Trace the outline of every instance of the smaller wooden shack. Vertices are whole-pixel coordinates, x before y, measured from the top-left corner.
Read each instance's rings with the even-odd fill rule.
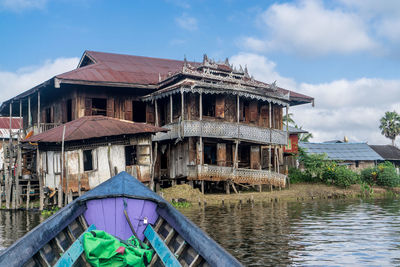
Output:
[[[43,180],[43,186],[53,190],[60,187],[61,182],[63,185],[63,192],[75,193],[91,189],[122,171],[126,171],[146,184],[151,181],[153,167],[152,146],[152,134],[168,130],[143,123],[138,123],[102,116],[85,116],[31,137],[22,142],[37,145],[37,161],[36,172]]]

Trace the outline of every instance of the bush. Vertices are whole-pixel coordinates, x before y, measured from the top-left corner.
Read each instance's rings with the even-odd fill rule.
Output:
[[[299,169],[295,168],[289,168],[289,172],[288,175],[290,179],[290,183],[294,184],[295,183],[305,182],[309,182],[310,178],[304,173]]]
[[[361,181],[370,185],[376,184],[378,173],[379,171],[377,167],[370,167],[362,170],[360,175],[361,179]]]
[[[348,187],[353,184],[355,184],[360,181],[359,175],[350,169],[345,166],[340,166],[335,169],[336,178],[335,176],[334,184],[341,187]]]
[[[379,170],[377,178],[377,184],[383,186],[395,187],[395,186],[399,185],[399,177],[393,164],[389,162],[385,162],[378,165],[378,170]]]

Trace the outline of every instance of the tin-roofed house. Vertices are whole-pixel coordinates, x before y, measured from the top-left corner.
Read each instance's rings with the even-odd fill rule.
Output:
[[[37,173],[43,177],[44,186],[54,189],[59,187],[60,180],[63,172],[63,191],[77,193],[81,191],[91,189],[113,176],[122,171],[126,171],[145,183],[150,183],[152,171],[152,135],[158,132],[166,132],[166,129],[150,125],[101,116],[85,116],[26,139],[23,143],[37,144],[39,155]],[[64,161],[62,157],[62,148],[63,134],[64,136]]]
[[[339,164],[348,165],[350,168],[355,170],[375,166],[378,162],[384,159],[378,154],[366,143],[356,143],[338,142],[334,142],[314,143],[303,142],[299,142],[299,147],[305,150],[306,153],[315,154],[326,154],[329,160],[337,161]]]
[[[370,145],[371,148],[382,157],[385,161],[388,161],[392,162],[398,169],[400,166],[400,149],[395,146],[389,145]]]

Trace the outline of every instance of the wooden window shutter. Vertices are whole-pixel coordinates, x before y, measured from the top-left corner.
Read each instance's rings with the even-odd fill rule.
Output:
[[[125,120],[129,120],[132,121],[133,119],[133,113],[132,109],[133,109],[132,105],[132,101],[130,100],[125,100],[124,106],[125,114],[124,118]]]
[[[268,107],[267,105],[263,105],[262,107],[261,105],[261,112],[260,110],[261,116],[261,126],[264,127],[268,127]]]
[[[108,98],[107,101],[107,117],[114,117],[114,99],[112,98]]]
[[[250,108],[249,106],[250,112],[250,121],[252,122],[256,122],[257,120],[258,114],[257,110],[258,112],[257,108],[258,109],[257,105],[258,103],[254,101],[253,100],[250,104]]]
[[[220,95],[219,94],[216,98],[215,112],[215,116],[218,118],[224,118],[225,104],[225,100],[224,96]]]
[[[92,99],[90,98],[85,98],[85,116],[91,116],[92,114]]]
[[[154,106],[148,103],[147,102],[146,109],[146,122],[149,123],[154,123],[155,121]]]

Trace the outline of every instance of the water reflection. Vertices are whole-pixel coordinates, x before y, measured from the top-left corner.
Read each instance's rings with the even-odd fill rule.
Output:
[[[267,266],[308,265],[329,266],[360,265],[387,266],[400,265],[400,200],[326,200],[303,203],[271,202],[250,204],[200,207],[196,206],[189,209],[181,209],[182,212],[243,263],[248,266]],[[38,212],[18,212],[0,211],[0,249],[6,248],[45,218]]]
[[[44,220],[44,218],[40,212],[15,211],[6,211],[0,210],[0,250],[3,250],[9,246],[17,240]]]
[[[355,265],[400,265],[400,204],[399,200],[353,201],[336,200],[304,203],[264,203],[217,207],[194,208],[181,210],[184,214],[197,224],[244,264],[249,266],[284,265],[316,265],[320,266]]]

